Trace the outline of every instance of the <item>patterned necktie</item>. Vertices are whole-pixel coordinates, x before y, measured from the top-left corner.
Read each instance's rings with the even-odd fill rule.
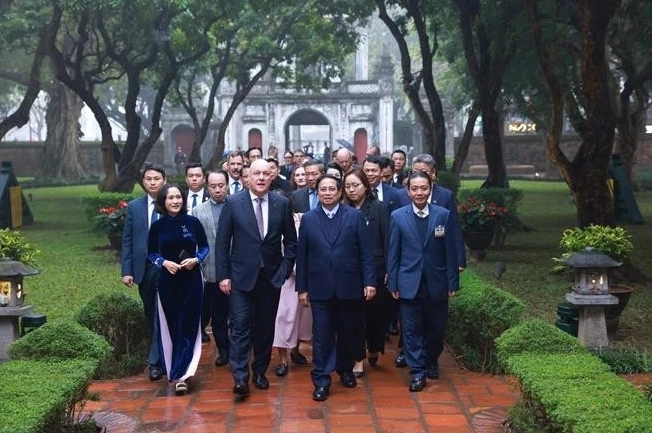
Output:
[[[236,193],[240,191],[240,183],[238,181],[234,181],[233,184],[233,192]]]
[[[378,199],[378,187],[374,187],[373,190],[373,194],[376,199]]]
[[[192,196],[192,200],[191,209],[196,207],[197,203],[197,194],[193,194]]]
[[[425,216],[426,216],[424,211],[420,210],[417,213],[417,215],[421,218],[425,218]]]
[[[261,239],[264,239],[264,230],[263,213],[262,206],[263,198],[257,198],[254,200],[258,203],[257,204],[255,208],[255,215]]]

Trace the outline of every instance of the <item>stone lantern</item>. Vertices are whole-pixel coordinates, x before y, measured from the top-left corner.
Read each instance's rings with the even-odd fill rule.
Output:
[[[24,305],[25,293],[23,283],[23,276],[38,274],[37,270],[30,267],[21,262],[13,260],[9,258],[0,258],[0,362],[4,360],[8,359],[8,345],[20,336],[20,330],[19,317],[33,312],[33,307],[28,305]]]
[[[563,262],[574,269],[574,284],[571,292],[566,295],[567,301],[579,307],[578,339],[587,347],[595,348],[608,346],[608,340],[605,313],[605,306],[618,304],[618,298],[609,294],[609,269],[620,266],[621,262],[617,262],[607,255],[591,247],[587,247],[585,250],[574,253]]]
[[[4,257],[0,259],[0,307],[16,307],[23,306],[25,294],[23,286],[23,277],[25,276],[38,274],[38,270],[32,268],[21,262],[13,260],[9,258]]]

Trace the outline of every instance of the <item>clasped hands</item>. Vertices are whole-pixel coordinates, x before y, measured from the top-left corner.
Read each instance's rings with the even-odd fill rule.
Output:
[[[185,258],[180,264],[170,260],[165,260],[162,265],[170,274],[175,275],[179,271],[183,269],[191,270],[199,263],[199,259],[195,257],[190,258]]]
[[[364,297],[366,301],[370,301],[376,294],[376,288],[373,286],[365,286],[363,290]],[[298,297],[299,301],[302,306],[307,307],[310,305],[308,294],[308,292],[299,292]]]

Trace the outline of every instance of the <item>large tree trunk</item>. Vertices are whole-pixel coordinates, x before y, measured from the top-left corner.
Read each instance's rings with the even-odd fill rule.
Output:
[[[488,168],[488,176],[482,186],[487,187],[509,188],[503,155],[502,140],[501,132],[502,124],[500,116],[494,107],[495,101],[490,101],[483,107],[482,114],[482,125],[484,142],[485,156]]]
[[[87,176],[79,157],[80,136],[81,132],[79,122],[83,105],[82,101],[74,92],[58,81],[54,81],[50,87],[49,93],[50,99],[46,113],[47,135],[41,159],[41,165],[38,176],[39,179],[58,182],[72,182],[80,180]]]
[[[476,101],[470,109],[468,114],[469,116],[465,126],[464,132],[459,144],[457,151],[455,153],[454,161],[451,170],[452,174],[459,177],[464,163],[467,157],[473,135],[473,130],[480,111]]]

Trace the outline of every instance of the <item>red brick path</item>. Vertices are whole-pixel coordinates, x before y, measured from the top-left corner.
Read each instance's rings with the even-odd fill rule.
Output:
[[[145,375],[119,380],[93,382],[90,391],[99,393],[101,400],[89,402],[86,407],[110,433],[147,433],[160,432],[203,433],[261,432],[272,433],[356,433],[505,432],[502,423],[506,416],[506,409],[518,400],[518,392],[506,377],[474,373],[460,368],[449,352],[444,353],[440,361],[441,379],[428,381],[428,387],[421,393],[410,393],[407,388],[409,377],[408,370],[394,367],[395,346],[391,343],[375,368],[366,366],[365,377],[358,380],[358,388],[343,388],[335,374],[329,399],[321,404],[311,400],[310,366],[291,366],[289,375],[281,379],[274,376],[275,356],[269,373],[270,389],[263,391],[251,387],[251,396],[243,401],[236,401],[231,391],[233,383],[229,367],[214,367],[215,350],[213,343],[206,343],[198,373],[191,383],[189,395],[177,397],[165,381],[150,382]],[[309,356],[309,348],[301,350]]]

